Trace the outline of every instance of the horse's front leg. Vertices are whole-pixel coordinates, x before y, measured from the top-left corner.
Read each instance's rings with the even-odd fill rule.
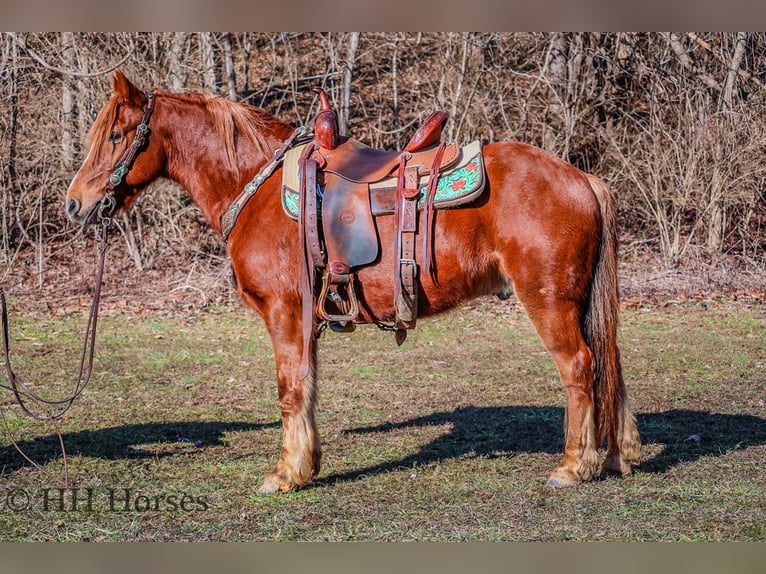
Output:
[[[259,493],[285,492],[305,486],[319,473],[321,461],[321,445],[315,421],[315,409],[317,397],[316,376],[316,338],[312,335],[305,344],[309,345],[309,372],[303,379],[298,376],[304,343],[299,312],[289,312],[280,304],[280,308],[264,315],[271,338],[276,362],[278,392],[283,424],[281,454],[276,467],[266,476]]]

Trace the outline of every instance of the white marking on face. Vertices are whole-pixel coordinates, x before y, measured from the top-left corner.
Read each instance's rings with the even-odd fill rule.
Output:
[[[93,144],[89,149],[86,157],[83,161],[80,167],[75,174],[69,185],[67,191],[67,195],[71,189],[73,184],[78,177],[81,171],[88,161],[92,152]]]

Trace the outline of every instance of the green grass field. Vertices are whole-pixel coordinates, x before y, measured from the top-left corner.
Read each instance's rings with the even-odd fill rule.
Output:
[[[6,425],[0,432],[0,539],[20,540],[766,540],[766,307],[716,303],[623,311],[620,339],[627,383],[644,444],[642,465],[631,478],[610,477],[567,490],[550,490],[544,485],[562,450],[564,392],[553,365],[522,311],[512,304],[483,299],[474,306],[420,324],[400,349],[390,335],[365,326],[353,334],[326,333],[320,343],[320,402],[318,420],[325,454],[319,481],[304,491],[265,497],[255,494],[261,480],[277,460],[281,431],[270,342],[260,320],[238,307],[210,309],[198,315],[174,317],[112,313],[101,318],[93,382],[58,427],[29,420],[14,406],[10,393],[2,393]],[[66,395],[77,363],[85,317],[22,316],[10,310],[15,371],[46,394]],[[45,471],[28,464],[10,443],[11,436]],[[57,427],[66,448],[66,469],[59,444]]]

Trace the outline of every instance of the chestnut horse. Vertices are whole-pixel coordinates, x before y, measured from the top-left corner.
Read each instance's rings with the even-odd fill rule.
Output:
[[[483,195],[465,207],[439,211],[435,222],[434,251],[439,273],[438,284],[425,273],[421,275],[418,316],[442,313],[479,296],[496,294],[504,298],[515,292],[556,365],[566,392],[565,453],[547,482],[553,487],[566,486],[593,479],[600,473],[598,449],[605,439],[608,447],[602,470],[627,475],[639,461],[640,439],[628,404],[617,343],[618,312],[617,247],[614,198],[605,183],[540,149],[518,142],[499,142],[483,147],[487,183]],[[220,217],[245,186],[295,129],[263,110],[203,93],[142,92],[118,70],[112,78],[113,94],[100,111],[90,132],[89,153],[67,190],[65,208],[70,221],[83,225],[93,223],[111,195],[118,209],[128,207],[139,192],[159,177],[168,177],[186,189],[216,232],[221,232]],[[241,299],[261,315],[271,338],[276,364],[278,393],[283,423],[281,454],[275,468],[265,477],[260,492],[286,491],[307,485],[320,472],[321,448],[315,418],[317,395],[316,358],[316,327],[307,341],[302,334],[298,228],[284,212],[281,200],[281,169],[275,170],[245,206],[226,244]],[[384,215],[375,219],[382,252],[374,263],[357,271],[356,291],[361,308],[358,323],[387,322],[394,320],[394,216]],[[139,124],[146,122],[150,129],[124,176],[108,184],[117,163],[128,154]],[[298,374],[304,347],[308,346],[309,370],[305,378]]]

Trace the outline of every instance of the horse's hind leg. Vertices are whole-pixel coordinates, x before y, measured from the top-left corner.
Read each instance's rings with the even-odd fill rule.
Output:
[[[632,467],[638,464],[640,460],[640,440],[637,427],[626,397],[611,428],[607,430],[607,454],[603,466],[605,471],[625,476],[632,474]]]
[[[565,412],[565,450],[563,458],[548,480],[549,485],[554,487],[567,486],[592,479],[597,473],[599,466],[594,411],[593,385],[594,381],[593,358],[584,338],[580,322],[580,309],[573,301],[556,298],[553,289],[542,288],[532,293],[525,293],[517,288],[517,293],[546,348],[554,360],[567,394],[567,406]]]
[[[276,467],[268,474],[259,490],[260,493],[284,492],[305,486],[319,473],[321,461],[321,445],[315,421],[315,410],[317,398],[316,381],[316,342],[314,338],[310,341],[310,367],[308,375],[302,380],[298,375],[302,350],[302,335],[300,325],[300,317],[293,317],[291,321],[282,315],[275,326],[273,321],[266,320],[272,340],[277,367],[278,391],[283,425],[281,454]]]

